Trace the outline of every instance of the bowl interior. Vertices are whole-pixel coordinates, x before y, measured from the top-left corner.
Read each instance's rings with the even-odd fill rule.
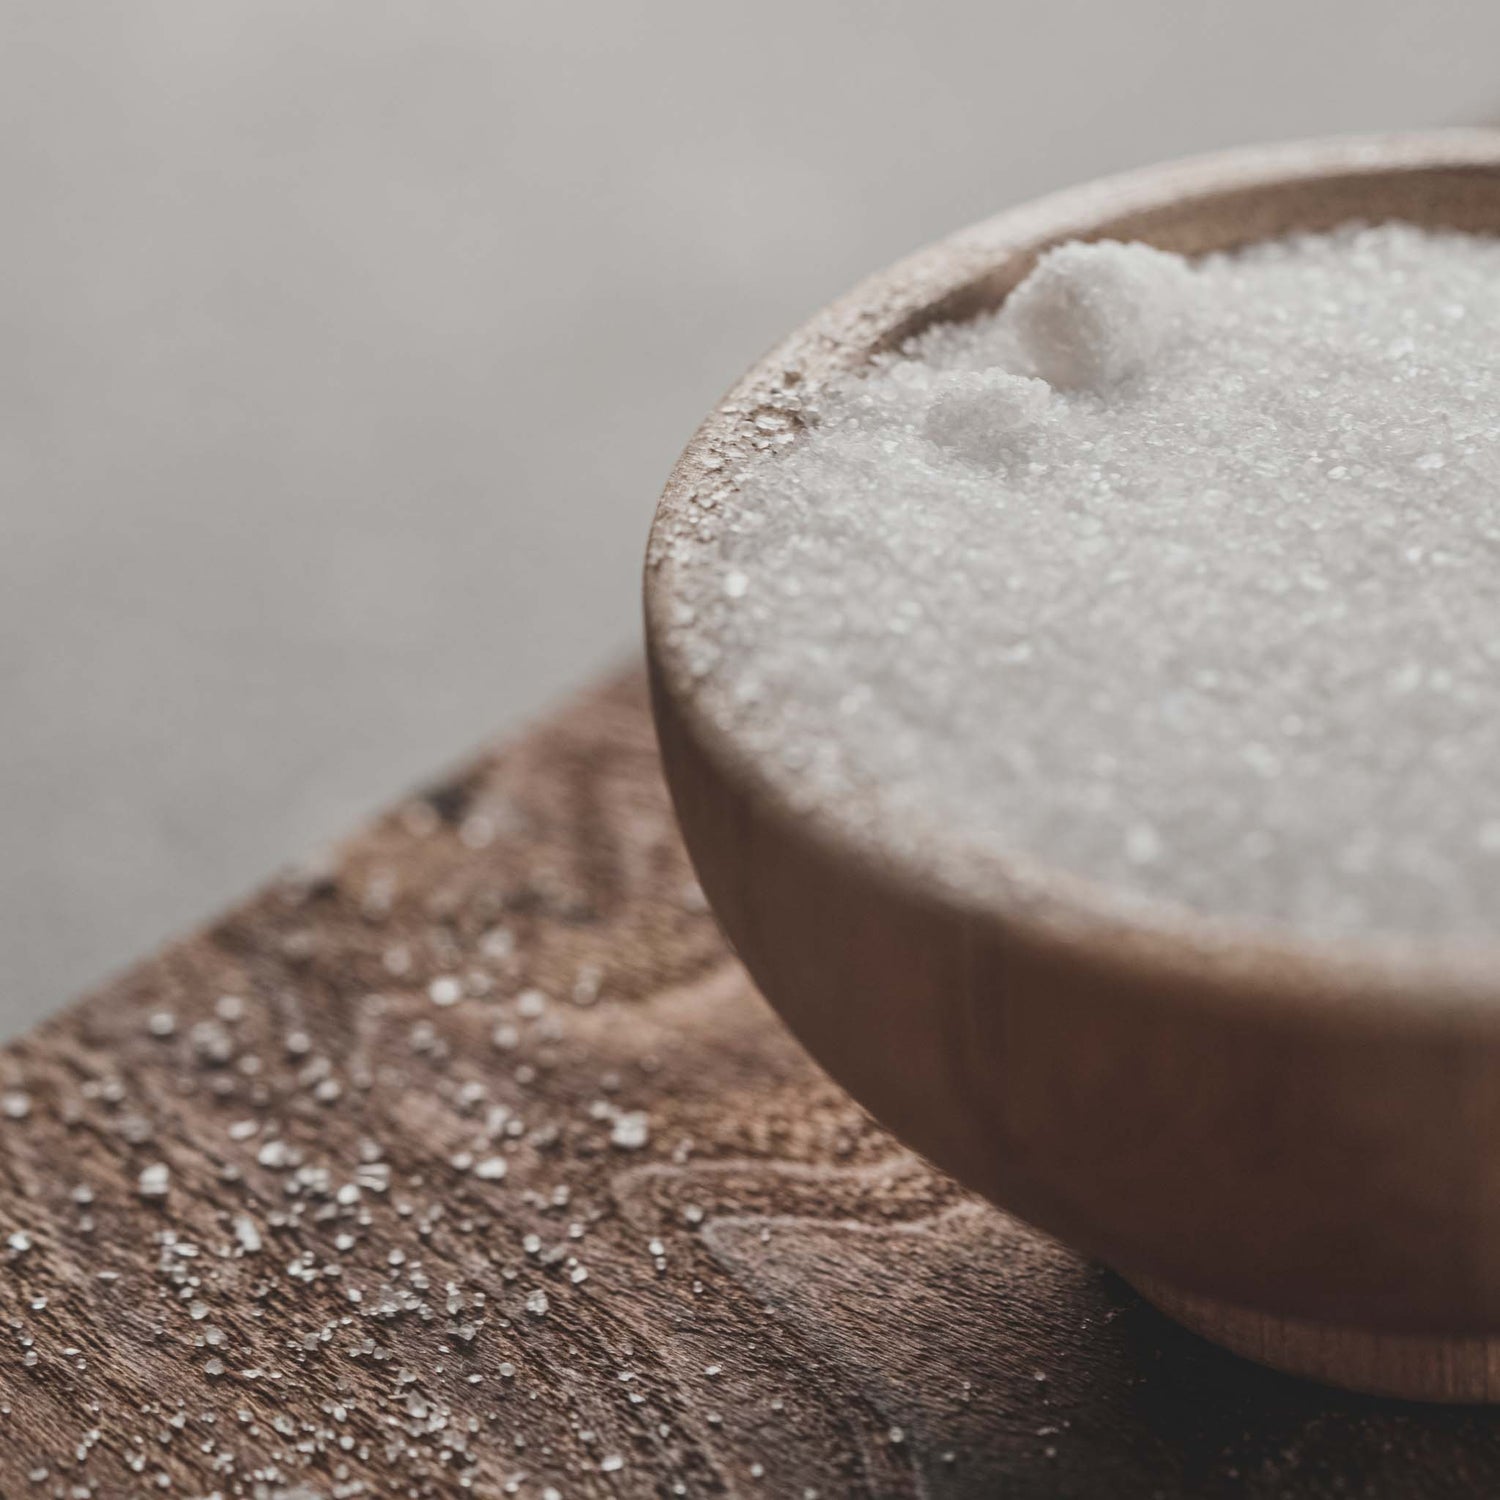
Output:
[[[763,809],[800,824],[806,834],[920,898],[1049,930],[1062,941],[1098,945],[1111,961],[1127,956],[1245,974],[1272,963],[1324,988],[1332,965],[1346,978],[1405,997],[1414,986],[1461,997],[1465,1005],[1493,993],[1500,968],[1500,942],[1482,952],[1362,940],[1325,944],[1180,910],[1123,917],[1109,892],[1022,854],[995,856],[934,841],[897,843],[826,808],[800,806],[774,764],[736,741],[693,661],[693,629],[673,617],[676,582],[712,507],[733,483],[725,478],[754,446],[756,419],[775,411],[789,385],[801,391],[856,370],[937,322],[965,320],[996,308],[1048,247],[1070,239],[1136,239],[1189,256],[1230,249],[1287,233],[1328,230],[1353,221],[1397,220],[1472,232],[1500,232],[1500,131],[1454,131],[1425,135],[1319,142],[1237,152],[1159,167],[1076,189],[999,216],[949,238],[872,278],[798,330],[747,375],[701,427],[671,476],[657,512],[646,574],[646,635],[660,696],[669,697],[705,753]]]

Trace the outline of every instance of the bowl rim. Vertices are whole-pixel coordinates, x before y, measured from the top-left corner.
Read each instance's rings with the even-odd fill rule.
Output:
[[[1399,1020],[1422,1029],[1483,1025],[1500,1033],[1500,945],[1361,938],[1319,940],[1279,928],[1194,912],[1166,901],[1128,908],[1103,884],[1024,854],[955,848],[949,840],[901,850],[825,806],[808,807],[712,713],[690,665],[686,634],[669,619],[683,565],[679,543],[698,515],[694,497],[707,488],[725,492],[723,449],[745,436],[754,415],[792,371],[809,384],[855,371],[933,323],[964,320],[996,306],[1043,249],[1065,239],[1109,237],[1109,225],[1155,213],[1339,181],[1344,186],[1440,174],[1491,180],[1500,234],[1500,129],[1464,128],[1304,140],[1232,149],[1127,171],[1026,202],[929,244],[862,282],[812,316],[753,365],[703,420],[671,471],[653,517],[644,573],[645,638],[654,698],[720,776],[762,816],[907,901],[998,930],[1001,936],[1106,974],[1124,972],[1193,1006],[1258,1006],[1386,1027]]]

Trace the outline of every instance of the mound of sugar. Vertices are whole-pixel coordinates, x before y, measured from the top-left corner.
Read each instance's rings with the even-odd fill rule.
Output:
[[[684,544],[679,641],[697,665],[708,707],[802,805],[819,804],[895,846],[1031,859],[1095,880],[1125,902],[1163,903],[1309,935],[1492,942],[1500,923],[1500,241],[1390,224],[1272,242],[1191,263],[1135,244],[1068,245],[1049,253],[995,316],[932,330],[861,379],[809,396],[809,431],[753,460]]]
[[[992,463],[998,447],[1014,443],[1022,430],[1041,420],[1048,406],[1052,390],[1043,380],[1012,374],[998,368],[975,371],[953,371],[937,379],[922,427],[923,434],[937,446],[980,466]]]
[[[1066,244],[1049,251],[1005,303],[999,320],[1013,333],[1020,356],[1033,373],[1059,389],[1104,389],[1148,367],[1186,329],[1197,284],[1188,265],[1180,258],[1142,244]]]

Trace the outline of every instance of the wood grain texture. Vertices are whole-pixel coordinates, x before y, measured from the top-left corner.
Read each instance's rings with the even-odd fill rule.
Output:
[[[1285,1379],[1219,1352],[1160,1317],[1120,1282],[969,1196],[886,1137],[810,1062],[748,985],[702,908],[672,822],[639,678],[628,677],[380,819],[317,867],[294,873],[0,1053],[0,1496],[238,1496],[275,1500],[368,1496],[885,1496],[1487,1495],[1500,1487],[1500,1423],[1478,1410],[1401,1408]]]
[[[812,319],[752,369],[701,426],[674,470],[658,509],[646,573],[648,656],[663,757],[687,844],[718,918],[759,987],[813,1054],[880,1121],[976,1192],[1198,1310],[1217,1303],[1225,1332],[1254,1309],[1257,1349],[1357,1387],[1439,1399],[1494,1400],[1489,1344],[1500,1327],[1500,950],[1313,941],[1167,905],[1130,907],[1030,850],[978,847],[962,830],[903,818],[874,784],[844,799],[811,796],[792,755],[743,730],[732,673],[715,669],[714,644],[691,605],[735,527],[734,476],[774,439],[796,442],[806,401],[924,326],[995,308],[1048,246],[1073,238],[1141,239],[1184,254],[1232,248],[1267,236],[1387,219],[1500,233],[1500,133],[1461,131],[1287,144],[1148,168],[1005,211],[873,277]],[[1403,1352],[1392,1362],[1364,1358],[1395,1337]]]

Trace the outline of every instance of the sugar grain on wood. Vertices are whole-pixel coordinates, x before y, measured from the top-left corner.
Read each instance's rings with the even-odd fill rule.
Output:
[[[1061,869],[1133,910],[1178,908],[1312,935],[1492,941],[1500,911],[1500,240],[1391,224],[1279,240],[1193,262],[1135,244],[1066,245],[1049,253],[993,316],[931,330],[857,379],[796,398],[796,437],[773,431],[745,467],[703,497],[702,519],[678,535],[677,639],[712,713],[755,751],[798,805],[824,807],[887,845],[978,868]]]

